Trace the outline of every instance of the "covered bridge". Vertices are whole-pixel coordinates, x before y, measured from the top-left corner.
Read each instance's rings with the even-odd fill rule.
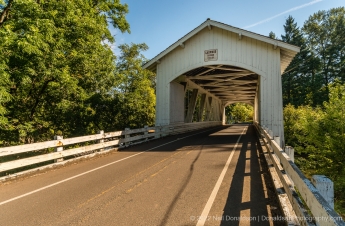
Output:
[[[273,131],[273,135],[281,137],[281,146],[284,142],[282,90],[281,74],[299,51],[298,47],[261,35],[209,19],[177,41],[143,66],[157,74],[156,103],[156,125],[165,125],[186,122],[192,122],[198,95],[200,99],[199,115],[197,121],[220,121],[225,122],[225,107],[230,104],[240,102],[254,105],[254,120]],[[185,104],[185,96],[186,90],[191,90],[192,94],[189,103]]]

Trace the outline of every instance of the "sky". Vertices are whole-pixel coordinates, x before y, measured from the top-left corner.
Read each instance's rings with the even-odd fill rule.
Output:
[[[321,10],[327,10],[337,7],[345,6],[345,0],[240,0],[137,0],[121,0],[121,4],[128,3],[129,11],[126,17],[130,25],[131,33],[122,33],[118,30],[110,29],[116,41],[113,47],[115,54],[119,55],[118,45],[126,43],[146,43],[150,49],[143,53],[147,59],[153,58],[172,44],[205,21],[207,18],[266,36],[272,31],[280,38],[280,35],[284,33],[283,25],[290,14],[301,28],[305,21],[313,14]]]

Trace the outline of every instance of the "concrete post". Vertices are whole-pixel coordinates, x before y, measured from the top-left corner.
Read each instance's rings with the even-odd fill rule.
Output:
[[[63,136],[56,136],[58,135],[54,136],[54,140],[58,140],[57,145],[59,146],[54,148],[56,149],[53,151],[58,152],[63,151],[63,143],[62,139],[63,141]],[[63,158],[59,158],[59,159],[54,160],[54,162],[59,162],[63,161]]]
[[[104,135],[104,131],[102,130],[98,131],[98,134],[101,134],[103,136]],[[98,143],[104,143],[104,139],[100,139],[99,141],[98,139]],[[102,149],[101,147],[100,151],[104,151],[103,147]]]
[[[311,181],[319,192],[334,210],[334,189],[333,182],[328,178],[324,175],[313,175],[311,179]]]
[[[285,146],[284,150],[286,153],[290,158],[293,163],[294,161],[294,148],[290,146]]]
[[[130,142],[126,140],[129,138],[130,138],[130,134],[126,134],[130,131],[130,128],[125,128],[125,139],[126,139],[125,143],[125,147],[129,147],[130,146]]]
[[[268,128],[268,133],[272,140],[273,139],[274,139],[273,135],[273,131],[269,129]]]

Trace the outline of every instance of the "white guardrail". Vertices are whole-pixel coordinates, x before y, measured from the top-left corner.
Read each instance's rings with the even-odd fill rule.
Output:
[[[35,164],[54,160],[57,162],[63,162],[64,157],[82,156],[95,153],[96,152],[104,152],[144,142],[166,136],[178,134],[209,127],[221,125],[221,122],[215,121],[208,121],[210,122],[187,123],[183,123],[152,127],[148,127],[137,129],[126,129],[122,131],[111,132],[105,133],[102,131],[98,134],[72,138],[63,139],[62,136],[56,136],[54,140],[43,142],[0,148],[0,169],[0,173],[5,173],[8,171]],[[50,148],[54,148],[54,152],[50,152],[45,154],[4,162],[1,161],[1,158],[7,156],[30,152],[34,152]],[[84,142],[92,142],[95,144],[88,145]],[[10,176],[3,176],[0,180],[8,178]],[[69,148],[70,145],[79,146],[74,148]]]
[[[344,226],[345,223],[341,217],[333,209],[311,182],[305,176],[290,158],[270,135],[268,130],[263,129],[257,122],[253,122],[261,139],[262,146],[271,175],[273,179],[284,214],[288,225],[340,225]]]

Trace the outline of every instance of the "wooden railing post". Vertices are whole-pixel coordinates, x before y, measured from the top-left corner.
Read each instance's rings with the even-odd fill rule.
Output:
[[[59,147],[55,147],[55,150],[53,151],[58,152],[63,151],[63,143],[62,139],[63,141],[63,136],[60,136],[56,135],[55,137],[54,135],[54,140],[58,140],[57,145]],[[53,162],[59,162],[63,161],[63,158],[58,158],[60,159],[57,159]]]
[[[126,139],[130,138],[130,134],[126,134],[129,132],[130,128],[125,128],[125,139]],[[129,147],[130,146],[130,142],[126,140],[125,145],[125,147]]]
[[[334,189],[333,182],[328,178],[324,175],[313,175],[311,179],[311,181],[316,188],[323,197],[329,204],[334,210]]]
[[[292,162],[294,162],[294,148],[290,146],[285,146],[284,150],[289,157]]]
[[[279,146],[280,147],[281,147],[280,138],[279,136],[274,136],[273,139]]]
[[[98,134],[104,135],[104,130],[100,130],[99,132],[98,130]],[[104,139],[100,139],[99,141],[98,139],[98,143],[104,143]],[[102,149],[101,147],[100,151],[104,151],[103,147]]]

